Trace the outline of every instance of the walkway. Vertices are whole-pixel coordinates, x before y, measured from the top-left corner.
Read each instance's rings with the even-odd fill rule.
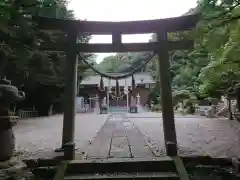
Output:
[[[154,155],[149,147],[145,141],[144,135],[140,132],[138,128],[136,128],[132,122],[128,120],[124,114],[114,114],[116,115],[111,115],[105,125],[101,129],[96,137],[89,146],[87,156],[88,159],[111,158],[129,158],[148,157],[152,158]]]

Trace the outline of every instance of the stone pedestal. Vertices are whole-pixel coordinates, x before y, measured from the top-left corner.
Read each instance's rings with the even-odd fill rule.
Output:
[[[25,163],[16,157],[14,157],[9,160],[5,161],[1,161],[0,164],[0,179],[17,179],[21,180],[26,179],[34,179],[33,174],[30,172]]]
[[[0,161],[5,161],[10,159],[13,155],[15,147],[15,140],[14,133],[12,127],[12,122],[11,122],[9,114],[8,109],[1,109],[0,112]]]
[[[71,142],[64,144],[63,150],[64,148],[64,159],[67,160],[71,160],[75,159],[75,143],[74,142]]]
[[[168,156],[175,156],[177,153],[176,144],[174,142],[168,141],[166,143],[166,149],[168,153]]]
[[[137,99],[136,98],[132,96],[131,99],[131,104],[129,108],[129,112],[132,113],[137,113],[138,112],[137,103]]]
[[[108,114],[108,110],[107,107],[101,107],[100,110],[100,114]]]
[[[232,161],[232,163],[235,169],[236,173],[240,173],[240,158],[233,158]]]
[[[138,109],[137,106],[130,106],[129,110],[131,114],[132,113],[138,113]]]
[[[0,148],[1,146],[0,151],[0,161],[4,161],[9,159],[13,156],[15,147],[15,138],[14,133],[12,128],[7,129],[2,131],[0,129]]]

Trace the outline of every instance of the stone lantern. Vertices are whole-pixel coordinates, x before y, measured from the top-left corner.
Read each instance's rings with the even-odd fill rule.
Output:
[[[105,105],[104,103],[104,97],[106,101],[106,98],[105,97],[106,93],[104,85],[103,78],[101,77],[100,81],[99,94],[99,98],[100,110],[100,114],[106,114],[108,113],[108,109],[105,102]]]
[[[5,79],[0,79],[0,161],[2,161],[9,160],[13,155],[15,147],[15,139],[12,127],[15,123],[12,119],[11,116],[10,111],[10,107],[11,103],[23,100],[25,96],[24,92],[18,90],[15,86],[11,85],[11,81]]]
[[[131,99],[131,103],[129,111],[130,109],[130,113],[137,113],[138,111],[136,100],[136,85],[135,80],[133,75],[132,78],[132,88]]]

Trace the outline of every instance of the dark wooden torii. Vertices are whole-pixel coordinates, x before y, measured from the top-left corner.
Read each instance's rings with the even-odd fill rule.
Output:
[[[67,83],[65,87],[65,103],[66,105],[64,111],[63,133],[62,146],[66,148],[64,152],[66,159],[74,159],[75,151],[74,135],[75,133],[75,107],[77,76],[77,52],[84,52],[94,53],[99,52],[124,52],[147,51],[156,51],[158,56],[159,72],[161,97],[164,134],[166,151],[168,156],[173,156],[177,155],[177,143],[175,127],[172,97],[172,92],[170,76],[169,51],[178,50],[191,49],[193,46],[193,42],[188,40],[174,41],[168,41],[167,34],[168,32],[172,32],[188,30],[195,27],[198,20],[198,15],[189,15],[180,17],[154,20],[121,22],[100,22],[86,21],[68,20],[39,17],[34,17],[40,29],[49,30],[59,30],[67,33],[68,41],[66,44],[57,44],[48,46],[44,45],[44,48],[49,51],[67,51]],[[79,34],[86,34],[108,34],[112,35],[112,44],[96,44],[76,43]],[[122,43],[122,34],[139,34],[142,33],[157,33],[157,42],[141,43]]]

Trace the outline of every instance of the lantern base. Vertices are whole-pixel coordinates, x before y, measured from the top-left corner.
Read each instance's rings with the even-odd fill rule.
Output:
[[[14,125],[12,121],[11,120],[11,116],[9,116],[9,112],[8,109],[5,109],[0,112],[0,149],[0,161],[3,161],[11,159],[14,153],[15,145],[15,138],[14,133],[12,127]]]
[[[130,106],[129,110],[131,114],[132,113],[138,113],[138,108],[135,106]]]
[[[101,107],[100,110],[100,114],[108,114],[108,110],[107,107]]]

